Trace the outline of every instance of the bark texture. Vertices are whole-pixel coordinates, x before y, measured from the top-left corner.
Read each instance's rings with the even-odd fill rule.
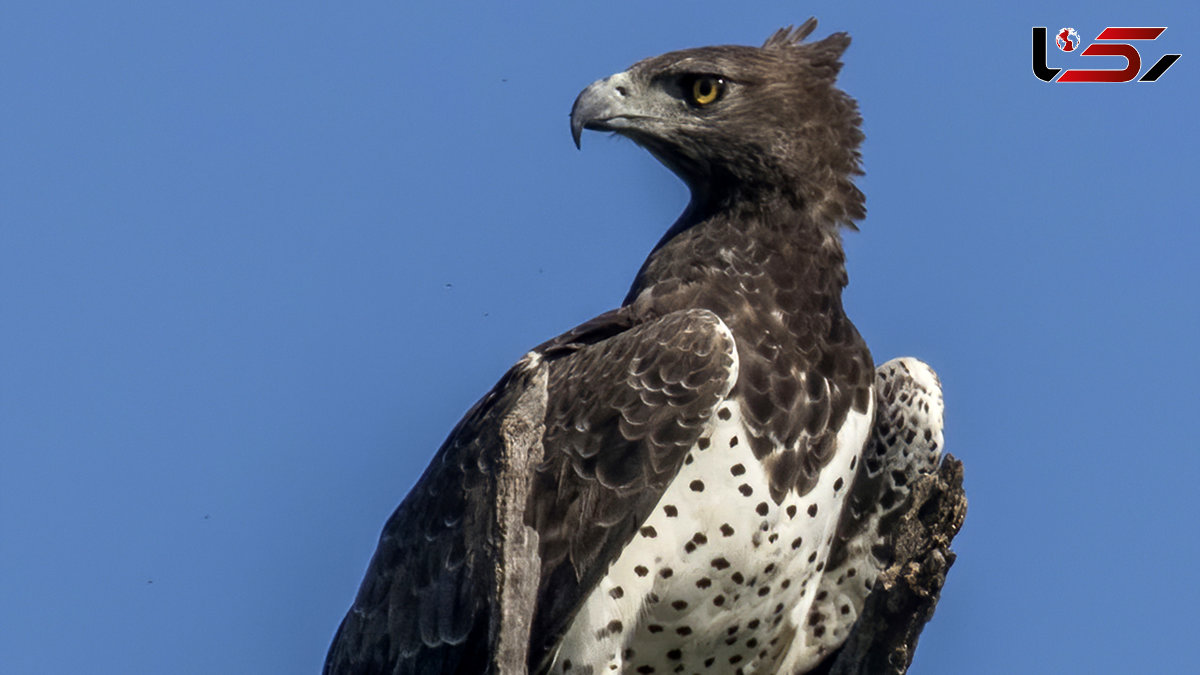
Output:
[[[529,385],[501,419],[500,432],[503,447],[496,477],[495,492],[496,502],[494,530],[498,534],[492,552],[496,561],[489,635],[492,673],[502,675],[526,673],[531,628],[540,580],[541,563],[538,552],[539,537],[536,531],[525,524],[525,514],[532,476],[543,457],[543,440],[547,400],[547,365],[537,356],[525,366],[533,370],[529,375]]]
[[[957,557],[949,546],[964,522],[968,503],[963,488],[963,463],[951,455],[946,455],[937,472],[922,477],[915,485],[901,517],[891,551],[891,563],[880,576],[873,591],[868,597],[861,616],[843,646],[814,672],[824,675],[903,675],[911,665],[921,631],[933,615],[949,570]]]

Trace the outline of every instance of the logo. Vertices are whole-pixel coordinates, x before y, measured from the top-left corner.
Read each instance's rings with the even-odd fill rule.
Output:
[[[1062,28],[1055,36],[1055,44],[1064,53],[1077,53],[1081,56],[1116,56],[1125,59],[1125,67],[1117,69],[1073,69],[1052,68],[1047,65],[1047,27],[1033,27],[1033,50],[1032,67],[1034,75],[1045,82],[1069,83],[1073,82],[1116,83],[1130,82],[1136,78],[1140,82],[1155,82],[1180,58],[1181,54],[1163,54],[1138,78],[1142,70],[1142,55],[1131,42],[1143,43],[1156,40],[1168,28],[1164,27],[1107,27],[1096,37],[1096,41],[1079,51],[1081,40],[1074,28]]]
[[[1074,28],[1062,28],[1056,35],[1056,44],[1061,51],[1068,52],[1074,51],[1078,46],[1080,42],[1078,34]]]

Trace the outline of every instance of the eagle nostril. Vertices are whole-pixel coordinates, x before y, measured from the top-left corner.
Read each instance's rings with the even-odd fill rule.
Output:
[[[627,97],[629,95],[626,87],[622,86],[618,86],[615,88],[617,93],[623,97]]]

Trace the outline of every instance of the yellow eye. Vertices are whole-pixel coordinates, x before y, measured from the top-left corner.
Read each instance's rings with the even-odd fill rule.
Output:
[[[696,77],[692,82],[690,89],[691,102],[697,105],[701,106],[709,104],[717,100],[723,94],[725,83],[723,79],[718,77],[706,75]]]

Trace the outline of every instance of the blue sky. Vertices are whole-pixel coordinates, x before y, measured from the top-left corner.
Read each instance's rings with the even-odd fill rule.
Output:
[[[683,186],[634,144],[590,133],[576,152],[566,120],[575,94],[593,80],[668,49],[719,43],[757,44],[779,26],[818,16],[818,36],[842,29],[854,36],[840,83],[862,104],[868,217],[846,240],[851,280],[845,304],[879,361],[907,353],[931,362],[945,381],[948,449],[965,461],[970,510],[939,612],[922,639],[913,673],[1183,672],[1195,664],[1186,648],[1194,639],[1200,451],[1193,429],[1200,315],[1196,203],[1199,16],[1195,3],[944,3],[939,8],[857,3],[710,3],[490,5],[218,2],[28,3],[6,9],[0,32],[0,665],[5,673],[314,673],[353,596],[382,525],[458,418],[525,349],[619,303],[642,259],[687,201]],[[1155,84],[1057,85],[1030,74],[1030,26],[1075,27],[1087,41],[1106,26],[1169,26],[1156,42],[1139,44],[1146,64],[1167,51],[1184,57]],[[1120,67],[1119,60],[1063,54],[1051,47],[1051,66]]]

